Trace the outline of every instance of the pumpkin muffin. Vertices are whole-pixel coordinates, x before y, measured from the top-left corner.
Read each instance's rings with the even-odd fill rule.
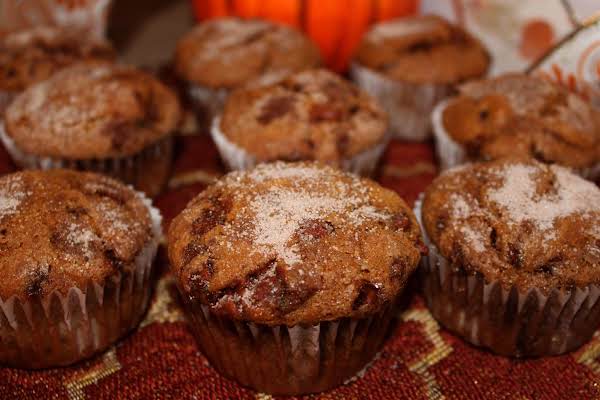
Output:
[[[43,368],[68,365],[101,352],[137,325],[144,313],[150,294],[150,272],[160,236],[160,214],[143,195],[110,178],[95,174],[64,170],[26,171],[0,177],[0,308],[0,364],[23,368]]]
[[[223,114],[214,120],[212,131],[213,138],[226,165],[231,169],[246,169],[260,162],[313,160],[334,165],[353,172],[366,175],[372,173],[388,142],[386,114],[371,97],[340,77],[326,70],[319,69],[299,72],[276,84],[259,88],[235,91],[227,100]]]
[[[203,22],[183,37],[178,43],[174,58],[174,70],[181,80],[188,83],[190,96],[195,102],[206,121],[207,128],[213,116],[220,112],[227,96],[232,90],[247,86],[258,86],[275,82],[292,73],[320,66],[321,62],[319,51],[316,45],[300,32],[292,28],[257,19],[223,18]]]
[[[0,115],[12,99],[30,85],[43,81],[59,70],[80,61],[103,60],[114,60],[115,54],[109,43],[56,28],[46,27],[37,27],[32,29],[17,31],[0,36]]]
[[[16,98],[7,109],[5,115],[5,125],[0,137],[17,165],[26,168],[40,168],[44,169],[62,167],[100,172],[120,179],[153,196],[159,193],[169,176],[174,132],[178,126],[181,112],[178,100],[174,93],[152,76],[132,67],[105,63],[83,63],[62,70],[46,81],[32,86]]]
[[[459,95],[438,106],[433,116],[435,136],[437,141],[437,150],[443,169],[468,161],[489,160],[510,156],[531,157],[546,163],[554,163],[569,167],[590,178],[597,178],[600,173],[600,113],[578,95],[557,84],[541,78],[518,74],[508,74],[492,79],[469,82],[460,87]]]
[[[366,33],[356,52],[351,69],[351,76],[356,83],[379,101],[390,116],[390,126],[393,136],[401,139],[421,141],[430,137],[430,113],[438,102],[451,93],[453,86],[468,79],[479,78],[485,75],[490,63],[489,55],[481,43],[460,27],[452,24],[438,16],[426,15],[403,18],[374,25],[372,29]]]
[[[273,394],[296,394],[316,392],[337,386],[358,372],[371,360],[382,344],[392,318],[394,305],[420,258],[423,246],[417,221],[406,203],[394,193],[369,180],[319,164],[279,162],[261,165],[248,171],[230,173],[196,197],[172,223],[168,235],[170,265],[189,313],[191,326],[204,353],[217,370],[247,386]]]
[[[427,304],[435,318],[449,329],[473,344],[486,347],[499,354],[518,357],[557,355],[573,350],[587,342],[600,324],[600,188],[560,166],[543,164],[534,160],[505,159],[496,161],[466,165],[449,170],[436,179],[426,192],[422,205],[417,205],[417,217],[422,219],[429,252],[423,263],[424,292]]]

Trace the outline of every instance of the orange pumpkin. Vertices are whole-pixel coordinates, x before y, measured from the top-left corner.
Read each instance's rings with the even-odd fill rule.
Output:
[[[242,17],[259,17],[291,25],[303,30],[319,44],[323,56],[330,67],[338,71],[344,71],[362,35],[372,23],[414,13],[417,8],[418,0],[193,0],[195,14],[199,20],[234,15]]]

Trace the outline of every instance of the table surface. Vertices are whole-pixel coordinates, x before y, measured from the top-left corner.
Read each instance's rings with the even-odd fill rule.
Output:
[[[398,324],[392,336],[377,358],[361,377],[330,392],[312,396],[317,399],[547,399],[585,399],[600,398],[600,335],[596,335],[589,344],[569,355],[535,360],[513,360],[497,356],[471,346],[440,328],[424,306],[417,289],[412,288],[410,306],[398,314]],[[98,357],[69,368],[29,371],[0,368],[0,399],[151,399],[268,399],[272,398],[241,387],[214,371],[199,351],[186,325],[171,277],[164,273],[156,283],[152,304],[140,328]],[[223,172],[216,150],[207,134],[179,135],[173,174],[167,190],[155,200],[165,218],[165,227],[192,197]],[[392,142],[386,153],[377,179],[384,185],[395,190],[409,202],[413,202],[435,176],[436,166],[431,144],[415,144]],[[0,148],[0,173],[12,171],[14,167],[4,150]],[[164,247],[159,252],[156,266],[165,272],[167,264]]]

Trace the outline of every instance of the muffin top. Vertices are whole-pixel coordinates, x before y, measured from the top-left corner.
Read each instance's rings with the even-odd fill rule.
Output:
[[[396,194],[369,180],[315,163],[278,163],[262,164],[250,171],[230,173],[196,197],[172,223],[169,232],[169,255],[172,270],[183,290],[190,298],[208,306],[215,312],[231,318],[272,325],[285,324],[289,326],[301,323],[308,324],[345,317],[359,317],[377,312],[395,300],[420,259],[420,251],[424,251],[419,228],[414,216],[404,201]]]
[[[487,72],[490,62],[490,57],[481,43],[460,27],[452,24],[440,17],[431,15],[403,18],[374,25],[372,29],[365,34],[355,56],[355,61],[364,66],[376,70],[392,79],[420,84],[427,83],[438,83],[443,84],[454,83],[483,76]]]
[[[315,44],[295,29],[256,19],[245,20],[237,18],[222,18],[201,23],[178,42],[174,62],[176,73],[183,79],[205,87],[230,89],[248,85],[257,85],[274,82],[291,73],[319,66],[321,62],[319,51]]]
[[[60,170],[45,171],[28,171],[7,175],[0,178],[0,269],[2,276],[0,283],[0,298],[5,300],[14,295],[22,299],[32,296],[48,296],[56,289],[65,295],[73,285],[84,290],[89,282],[101,284],[105,278],[118,272],[133,269],[135,258],[154,235],[151,218],[148,208],[140,196],[124,185],[114,180],[97,174]]]
[[[76,62],[94,60],[112,60],[115,56],[113,49],[107,42],[89,38],[80,34],[49,27],[40,27],[31,29],[13,32],[0,36],[0,90],[15,92],[20,92],[32,84],[45,80],[57,71]]]
[[[499,281],[504,286],[516,285],[522,289],[535,288],[547,292],[556,287],[568,289],[574,286],[581,287],[591,283],[600,284],[600,188],[559,166],[551,166],[532,160],[505,159],[497,161],[465,165],[448,171],[436,179],[426,192],[422,213],[426,233],[445,258],[452,264],[463,268],[469,273],[481,273],[488,282]]]
[[[497,78],[470,82],[460,86],[460,95],[449,102],[443,111],[442,117],[444,128],[452,139],[464,146],[469,157],[474,160],[489,160],[511,155],[526,156],[532,157],[544,162],[556,163],[577,168],[592,166],[600,161],[600,113],[592,108],[586,101],[576,94],[557,84],[540,78],[518,74],[509,74]]]
[[[220,123],[220,129],[227,138],[256,157],[258,161],[286,160],[315,160],[331,163],[336,163],[381,143],[384,138],[387,127],[387,116],[373,99],[350,83],[333,73],[319,69],[297,73],[274,85],[253,89],[236,91],[228,97]]]
[[[181,111],[176,95],[168,88],[151,75],[131,67],[106,63],[81,63],[62,70],[47,80],[30,87],[16,98],[6,110],[5,119],[6,132],[22,151],[35,155],[73,159],[125,157],[136,153],[172,133],[179,123]]]

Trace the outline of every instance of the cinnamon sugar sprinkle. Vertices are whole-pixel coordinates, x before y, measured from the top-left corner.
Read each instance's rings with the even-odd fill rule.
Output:
[[[555,238],[554,227],[555,221],[578,213],[583,219],[592,217],[597,211],[600,204],[600,191],[594,184],[571,173],[568,169],[557,166],[549,166],[550,171],[554,178],[551,190],[545,193],[538,193],[536,179],[541,170],[531,165],[519,164],[509,164],[493,170],[493,175],[501,181],[500,185],[487,190],[483,195],[483,202],[488,201],[497,206],[505,221],[511,225],[519,225],[523,223],[529,223],[539,232],[544,232],[545,243]],[[492,210],[480,207],[479,202],[467,194],[452,193],[449,204],[451,216],[456,219],[465,221],[472,217],[483,217],[488,216],[493,219]],[[487,234],[468,224],[461,226],[460,231],[476,252],[484,252]],[[595,227],[591,234],[597,236],[599,228]],[[451,172],[458,171],[454,168]]]
[[[248,216],[248,224],[253,228],[248,231],[246,239],[251,240],[257,250],[266,255],[275,255],[290,266],[302,261],[295,245],[290,244],[294,235],[306,221],[317,220],[327,220],[335,215],[342,215],[345,223],[358,226],[368,221],[389,219],[389,214],[368,204],[369,187],[359,178],[327,168],[321,169],[304,165],[291,167],[278,163],[258,167],[244,175],[237,173],[232,174],[223,182],[229,185],[239,183],[240,176],[246,176],[250,182],[244,181],[247,189],[243,192],[248,205],[240,213]],[[290,185],[262,185],[263,182],[273,182],[281,179],[294,182]],[[239,231],[233,227],[225,225],[225,232],[232,233]],[[259,190],[250,190],[253,185]]]
[[[549,167],[556,177],[553,192],[542,196],[536,194],[535,168],[527,165],[508,165],[498,173],[504,180],[504,184],[500,188],[487,191],[488,198],[507,211],[511,219],[516,223],[527,221],[531,222],[539,229],[543,231],[551,229],[557,219],[578,213],[583,214],[597,210],[600,203],[600,192],[594,184],[574,175],[564,168],[556,166]]]
[[[94,243],[100,241],[100,238],[93,232],[89,228],[76,224],[69,224],[66,239],[67,243],[75,247],[80,250],[83,256],[88,259],[92,258],[94,254],[93,249]]]
[[[6,178],[6,186],[0,189],[0,218],[14,214],[23,200],[28,194],[23,187],[23,183],[20,176],[13,176]]]

